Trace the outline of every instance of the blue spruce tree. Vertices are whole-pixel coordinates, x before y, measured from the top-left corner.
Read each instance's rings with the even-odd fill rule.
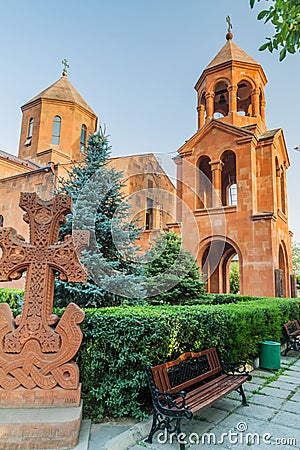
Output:
[[[125,203],[122,191],[123,184],[121,179],[122,173],[110,168],[107,164],[111,149],[109,142],[104,130],[100,127],[98,131],[89,137],[87,148],[82,162],[73,166],[68,173],[68,178],[60,180],[59,187],[59,192],[71,196],[73,204],[73,210],[60,230],[61,238],[72,233],[72,230],[88,230],[90,234],[90,244],[82,253],[82,261],[88,273],[88,282],[84,284],[71,283],[60,280],[56,280],[55,295],[55,305],[62,306],[72,301],[83,307],[93,307],[119,305],[123,302],[139,302],[144,294],[142,290],[140,281],[142,269],[139,261],[134,258],[139,231],[135,223],[130,220],[129,206]]]

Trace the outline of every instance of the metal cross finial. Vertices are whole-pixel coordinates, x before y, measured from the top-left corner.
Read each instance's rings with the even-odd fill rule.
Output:
[[[63,58],[62,63],[64,67],[62,74],[63,76],[67,76],[67,68],[69,68],[69,65],[67,60],[65,58],[64,60]]]
[[[226,21],[228,24],[228,30],[227,30],[229,34],[231,32],[232,26],[231,19],[229,15],[226,17]]]

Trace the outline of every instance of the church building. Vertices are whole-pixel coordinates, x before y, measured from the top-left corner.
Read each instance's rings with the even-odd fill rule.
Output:
[[[153,153],[111,158],[109,164],[116,169],[124,172],[124,194],[133,199],[135,218],[144,229],[142,244],[147,249],[153,230],[170,229],[181,233],[184,246],[196,256],[210,293],[230,293],[230,267],[233,262],[239,265],[240,283],[240,294],[255,296],[286,297],[295,296],[295,278],[292,271],[291,240],[292,234],[289,230],[286,184],[286,172],[290,164],[282,129],[268,130],[265,117],[266,103],[264,90],[267,80],[262,66],[235,44],[229,27],[225,44],[204,70],[195,86],[197,94],[198,130],[179,150],[174,160],[177,167],[177,184],[175,188]],[[58,178],[67,176],[67,169],[82,160],[88,136],[96,131],[98,117],[70,82],[65,68],[62,77],[22,106],[22,118],[18,157],[0,150],[0,225],[4,217],[4,226],[16,228],[21,235],[28,237],[27,225],[21,220],[22,212],[18,206],[20,192],[35,192],[45,200],[55,194]]]
[[[179,150],[175,161],[177,165],[177,194],[181,200],[177,202],[177,221],[180,225],[186,247],[196,255],[207,282],[208,291],[214,293],[229,293],[229,266],[234,261],[239,264],[240,280],[240,294],[256,296],[295,296],[295,281],[292,269],[291,236],[288,225],[288,211],[286,185],[286,172],[290,164],[282,129],[267,130],[265,117],[266,103],[264,90],[267,80],[262,66],[235,44],[229,27],[225,44],[204,70],[195,86],[197,94],[198,130]],[[182,205],[186,205],[193,214],[184,214]]]
[[[47,200],[55,194],[59,179],[68,176],[68,171],[76,164],[82,160],[87,144],[88,137],[96,131],[98,118],[95,113],[69,81],[65,68],[61,78],[27,102],[21,107],[22,117],[18,157],[4,151],[0,150],[0,227],[3,221],[5,226],[16,228],[22,236],[28,237],[28,227],[22,219],[23,211],[18,207],[20,192],[36,192],[42,199]],[[123,189],[125,197],[130,197],[132,206],[132,219],[137,220],[138,226],[145,230],[141,241],[146,248],[153,230],[165,229],[167,222],[174,221],[175,215],[174,199],[175,187],[164,171],[157,157],[152,153],[140,155],[134,155],[108,159],[108,165],[117,171],[122,172]],[[163,191],[167,195],[160,195]]]

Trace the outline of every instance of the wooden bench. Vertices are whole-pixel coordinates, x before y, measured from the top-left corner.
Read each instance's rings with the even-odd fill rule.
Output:
[[[223,363],[216,348],[211,348],[197,353],[184,353],[176,360],[153,367],[147,366],[145,370],[147,376],[153,403],[153,421],[149,436],[145,441],[151,443],[154,435],[157,431],[166,429],[170,433],[174,433],[180,445],[180,450],[184,450],[186,445],[181,442],[181,418],[191,420],[194,414],[234,390],[238,391],[242,398],[242,405],[248,406],[245,394],[242,386],[244,382],[252,378],[247,371],[244,364],[230,363]]]
[[[300,351],[300,327],[297,319],[294,320],[288,322],[288,323],[284,324],[284,327],[286,335],[287,345],[284,354],[285,356],[290,350],[299,351]]]

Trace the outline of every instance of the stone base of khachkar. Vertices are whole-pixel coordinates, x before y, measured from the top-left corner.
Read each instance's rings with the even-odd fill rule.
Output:
[[[79,407],[61,408],[11,408],[0,409],[0,446],[1,450],[48,449],[72,449],[77,445],[79,437],[80,431],[82,412],[82,403]]]
[[[80,324],[84,318],[84,313],[76,304],[70,303],[60,319],[52,313],[54,282],[54,272],[60,272],[62,279],[74,282],[86,282],[86,274],[77,257],[72,236],[68,236],[63,242],[58,242],[59,225],[71,208],[70,197],[57,195],[50,201],[42,201],[35,193],[21,194],[20,205],[25,212],[24,219],[30,226],[30,239],[28,243],[11,228],[0,227],[0,281],[7,281],[19,278],[26,270],[26,282],[23,307],[21,315],[14,318],[8,304],[0,304],[0,450],[35,449],[71,449],[77,445],[80,431],[82,413],[81,388],[79,381],[79,369],[73,359],[79,349],[82,339]],[[87,244],[88,239],[86,233],[82,232],[76,236],[77,248]]]

